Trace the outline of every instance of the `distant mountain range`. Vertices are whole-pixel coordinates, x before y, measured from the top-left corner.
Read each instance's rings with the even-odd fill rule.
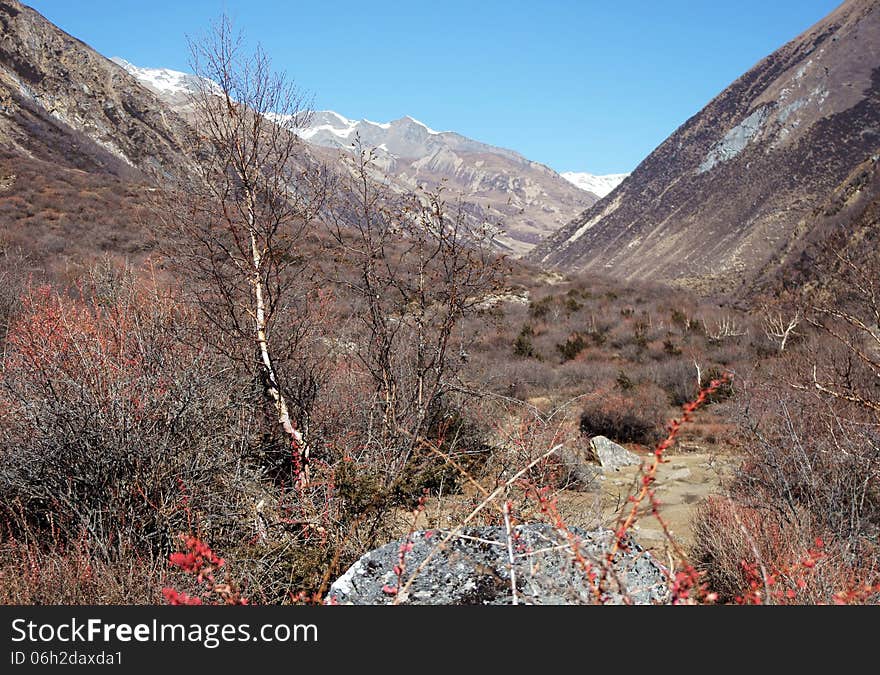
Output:
[[[333,111],[319,111],[314,114],[307,127],[298,133],[301,137],[316,145],[348,149],[356,137],[367,147],[375,147],[386,157],[390,159],[430,157],[440,151],[448,151],[466,153],[483,153],[502,156],[514,162],[524,163],[530,167],[535,164],[516,152],[478,142],[451,131],[437,132],[418,120],[408,116],[391,122],[382,123],[365,120],[353,121]],[[628,174],[597,175],[570,172],[559,175],[575,186],[598,197],[605,196],[626,178]]]
[[[443,185],[449,195],[462,198],[467,204],[467,215],[473,221],[499,225],[498,243],[513,255],[522,255],[596,201],[608,184],[600,178],[592,184],[597,193],[574,181],[567,180],[545,165],[531,161],[514,151],[482,143],[450,131],[439,132],[408,116],[389,122],[355,121],[333,111],[315,111],[307,124],[294,132],[312,146],[335,152],[349,152],[358,138],[364,147],[375,148],[377,168],[401,191]],[[176,110],[184,113],[188,94],[197,83],[192,75],[167,69],[141,68],[115,56],[113,61],[124,68]]]
[[[193,75],[167,69],[141,68],[122,59],[108,60],[17,0],[0,1],[0,154],[21,161],[51,161],[53,165],[140,181],[155,173],[185,175],[193,165],[183,142],[190,126],[188,96],[197,82]],[[466,204],[466,217],[474,223],[497,225],[499,248],[519,257],[596,201],[599,195],[582,190],[546,166],[530,160],[513,151],[481,143],[452,132],[437,132],[407,116],[389,123],[354,122],[332,112],[316,112],[309,126],[298,132],[304,140],[303,161],[324,161],[336,172],[344,169],[338,153],[348,152],[356,133],[365,145],[377,148],[377,169],[392,186],[400,191],[443,185],[449,201],[461,197]]]
[[[818,228],[829,227],[821,214],[841,193],[858,202],[869,201],[877,181],[859,178],[866,170],[872,176],[880,148],[880,4],[874,0],[849,0],[820,22],[766,58],[733,83],[650,154],[621,185],[530,253],[529,260],[567,270],[594,270],[625,279],[651,279],[679,283],[704,292],[738,292],[774,275],[801,257],[802,250]],[[836,226],[846,228],[849,221],[842,220]]]
[[[618,174],[594,175],[594,174],[579,172],[563,172],[562,177],[583,190],[593,193],[600,197],[604,197],[612,191],[630,175],[628,173]]]

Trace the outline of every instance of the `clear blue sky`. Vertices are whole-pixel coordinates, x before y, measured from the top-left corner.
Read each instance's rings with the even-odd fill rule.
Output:
[[[836,8],[839,0],[629,0],[625,2],[581,0],[459,0],[350,2],[346,0],[24,0],[59,26],[107,56],[121,56],[138,65],[186,70],[188,54],[184,36],[202,34],[212,20],[225,10],[253,41],[260,41],[280,68],[314,96],[317,105],[353,118],[387,121],[408,114],[439,130],[455,130],[475,139],[516,150],[559,171],[620,172],[630,171],[668,135],[747,69]]]

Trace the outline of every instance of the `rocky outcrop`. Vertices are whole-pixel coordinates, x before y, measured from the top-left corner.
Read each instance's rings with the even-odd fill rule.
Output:
[[[590,447],[580,443],[575,443],[571,445],[564,445],[559,452],[559,457],[564,473],[562,483],[567,489],[587,490],[597,487],[599,481],[603,479],[603,468],[596,462],[596,458]]]
[[[28,157],[49,160],[85,170],[123,175],[141,171],[175,172],[185,170],[187,163],[182,148],[186,124],[124,70],[16,0],[0,0],[0,146]]]
[[[580,443],[564,446],[559,452],[559,458],[565,473],[563,483],[570,489],[588,489],[595,488],[600,480],[604,480],[604,472],[617,471],[622,467],[640,465],[642,461],[639,456],[602,435],[591,438],[588,444]]]
[[[590,447],[594,456],[604,470],[608,470],[615,471],[622,467],[626,466],[639,465],[641,462],[641,458],[620,445],[603,436],[596,436],[591,439],[590,443]]]
[[[439,545],[446,533],[437,530],[415,532],[408,538],[389,543],[365,555],[331,585],[328,603],[366,605],[393,604],[397,598],[401,604],[428,605],[505,605],[513,603],[506,531],[500,527],[475,527],[464,530],[431,558],[406,592],[402,588],[413,573]],[[636,604],[665,604],[669,598],[665,569],[633,541],[615,555],[612,570],[597,599],[582,564],[578,562],[571,544],[565,536],[544,523],[515,527],[515,573],[518,601],[522,604],[622,604],[626,599]],[[587,531],[572,527],[576,542],[577,555],[598,571],[614,537],[612,531]],[[400,590],[396,571],[403,551],[405,566]]]
[[[569,270],[593,270],[629,280],[650,279],[675,282],[702,292],[740,293],[758,279],[774,273],[810,234],[812,215],[857,167],[880,149],[880,5],[874,0],[849,0],[822,21],[763,60],[727,88],[650,154],[618,188],[530,253],[531,260]]]

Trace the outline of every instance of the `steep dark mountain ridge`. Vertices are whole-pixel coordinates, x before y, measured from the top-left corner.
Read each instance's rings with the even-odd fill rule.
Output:
[[[815,210],[825,203],[854,170],[880,150],[880,4],[869,0],[850,0],[809,30],[757,64],[670,136],[615,190],[538,247],[529,256],[532,261],[570,271],[588,270],[605,272],[623,279],[652,279],[684,285],[706,293],[738,293],[779,272],[808,238]]]

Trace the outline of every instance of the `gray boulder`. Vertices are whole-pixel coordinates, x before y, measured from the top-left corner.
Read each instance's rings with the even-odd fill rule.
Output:
[[[444,550],[437,551],[400,600],[401,604],[424,605],[504,605],[512,603],[506,534],[503,527],[476,527],[466,529],[448,543]],[[517,593],[520,604],[592,604],[598,602],[582,565],[577,561],[571,545],[565,535],[545,523],[515,527],[515,568]],[[413,573],[445,536],[442,530],[414,532],[408,539],[394,541],[366,554],[330,586],[328,603],[363,605],[393,604],[397,596],[398,576],[394,570],[408,541],[412,546],[406,554],[402,588]],[[666,604],[669,600],[665,569],[629,538],[626,549],[616,552],[611,573],[601,588],[600,602],[621,605],[628,597],[634,604]],[[610,530],[592,531],[572,528],[579,556],[590,563],[597,575],[614,536]]]
[[[618,444],[603,436],[596,436],[591,439],[590,444],[595,457],[599,462],[603,469],[608,470],[617,470],[624,466],[637,465],[641,464],[641,458]]]

